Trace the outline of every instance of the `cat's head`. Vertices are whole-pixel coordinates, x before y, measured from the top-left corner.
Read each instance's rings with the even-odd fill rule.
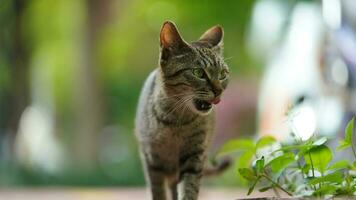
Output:
[[[228,83],[229,73],[228,67],[224,61],[222,50],[223,40],[223,29],[219,26],[215,26],[206,31],[198,40],[190,43],[184,41],[173,22],[167,21],[163,25],[160,34],[160,45],[161,49],[160,56],[160,64],[165,90],[169,96],[175,97],[181,101],[180,103],[190,108],[191,110],[200,114],[207,114],[212,108],[212,104],[219,103],[221,95]]]

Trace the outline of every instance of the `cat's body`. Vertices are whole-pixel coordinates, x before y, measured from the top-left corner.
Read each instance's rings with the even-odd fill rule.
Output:
[[[213,115],[207,115],[201,118],[195,114],[186,112],[186,115],[174,111],[167,116],[165,111],[161,110],[160,105],[167,105],[167,110],[172,108],[173,103],[164,101],[167,99],[155,99],[160,88],[155,86],[159,81],[159,68],[150,74],[145,84],[144,90],[146,90],[140,98],[139,108],[141,108],[138,113],[137,124],[140,124],[140,129],[146,131],[138,137],[141,144],[141,150],[147,173],[148,179],[156,179],[156,181],[163,181],[166,183],[158,183],[158,187],[151,181],[150,185],[153,192],[161,193],[161,195],[165,195],[164,190],[165,186],[175,187],[184,172],[189,171],[194,174],[199,174],[199,178],[202,171],[205,157],[205,151],[212,132]],[[199,163],[194,163],[193,166],[181,166],[182,162],[193,156],[197,156],[193,159],[200,159]],[[145,105],[148,99],[155,102],[156,108]],[[150,119],[146,119],[146,116],[150,116]],[[179,118],[185,118],[181,122]],[[195,180],[193,184],[199,184]],[[191,186],[192,189],[199,186]],[[165,199],[163,197],[154,199]]]
[[[136,121],[136,132],[140,145],[141,153],[147,180],[151,189],[153,200],[166,200],[166,188],[170,188],[172,199],[196,200],[198,196],[200,179],[202,175],[206,156],[207,148],[214,129],[214,116],[211,103],[219,103],[220,96],[227,84],[227,67],[221,55],[219,45],[222,39],[222,31],[221,27],[215,27],[206,32],[198,42],[187,44],[181,38],[173,23],[167,21],[162,28],[160,37],[161,47],[160,67],[153,71],[147,79],[141,94],[138,107]]]

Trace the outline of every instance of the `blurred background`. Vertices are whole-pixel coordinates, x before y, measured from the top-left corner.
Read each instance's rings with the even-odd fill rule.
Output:
[[[333,138],[342,136],[340,131],[356,110],[356,0],[249,0],[241,1],[141,0],[63,0],[59,1],[37,0],[0,0],[0,187],[45,185],[73,186],[144,186],[144,180],[133,130],[134,116],[139,93],[145,78],[158,64],[159,43],[158,38],[161,25],[167,19],[175,22],[186,41],[197,40],[203,32],[217,23],[224,27],[225,56],[231,71],[231,82],[218,108],[216,134],[210,152],[213,156],[225,141],[231,138],[256,137],[267,134],[272,135],[283,141],[288,141],[292,132],[305,139],[316,133]],[[206,179],[203,184],[218,186],[241,186],[241,182],[236,175],[236,170],[232,168],[221,176]]]

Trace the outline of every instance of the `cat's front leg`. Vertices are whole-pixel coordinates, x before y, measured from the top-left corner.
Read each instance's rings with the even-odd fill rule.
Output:
[[[151,166],[148,166],[147,172],[149,185],[151,192],[151,200],[166,200],[165,179],[165,176],[163,172],[159,169],[155,167]]]
[[[178,193],[178,199],[181,200],[197,200],[198,198],[200,183],[201,176],[200,174],[190,173],[185,173],[184,175],[183,173],[182,181],[179,185],[178,188],[179,192]]]
[[[200,180],[202,176],[203,167],[204,163],[204,158],[202,154],[192,155],[189,159],[188,158],[182,166],[181,171],[180,180],[181,180],[178,187],[178,199],[181,200],[197,200],[198,198],[200,184]]]

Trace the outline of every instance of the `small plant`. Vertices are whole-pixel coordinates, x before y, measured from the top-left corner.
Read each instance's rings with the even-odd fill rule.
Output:
[[[246,139],[229,141],[221,149],[219,154],[234,153],[238,152],[237,160],[238,166],[238,174],[246,180],[249,186],[248,196],[258,187],[260,192],[272,190],[276,193],[276,196],[280,196],[280,190],[290,196],[301,197],[321,197],[325,198],[337,196],[352,196],[356,195],[356,152],[353,143],[354,117],[347,125],[345,132],[345,138],[339,142],[339,146],[335,149],[339,151],[351,149],[354,157],[354,161],[346,160],[339,160],[333,163],[333,155],[332,151],[326,144],[328,139],[324,137],[319,138],[313,137],[305,141],[298,140],[292,144],[282,145],[273,138],[269,136],[260,138],[257,142]]]

